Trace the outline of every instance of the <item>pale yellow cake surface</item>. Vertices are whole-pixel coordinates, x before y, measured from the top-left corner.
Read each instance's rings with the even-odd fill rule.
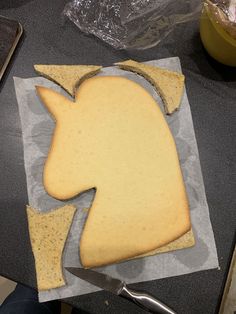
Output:
[[[165,111],[167,114],[171,114],[178,109],[181,103],[182,98],[184,89],[184,82],[185,78],[183,74],[177,72],[166,70],[166,69],[142,63],[137,62],[132,60],[127,60],[127,61],[116,63],[120,68],[126,70],[130,71],[135,72],[145,77],[156,89],[162,98],[165,106]]]
[[[31,244],[35,262],[36,273],[38,290],[46,290],[59,287],[65,285],[62,268],[62,253],[73,218],[76,208],[72,205],[66,205],[66,206],[43,213],[36,210],[29,206],[27,206],[27,211],[29,230]]]
[[[35,71],[41,75],[53,81],[58,84],[62,87],[72,96],[74,96],[75,91],[78,85],[84,80],[96,74],[101,70],[102,66],[86,65],[45,65],[39,64],[34,66]]]
[[[93,77],[83,82],[78,89],[75,102],[70,101],[53,90],[42,87],[37,87],[37,91],[42,101],[54,117],[56,125],[49,154],[44,169],[44,185],[47,192],[52,196],[59,199],[69,199],[86,190],[96,187],[96,194],[85,225],[80,243],[80,253],[81,261],[84,267],[92,267],[109,264],[141,255],[154,250],[177,239],[190,230],[189,208],[175,144],[171,133],[159,106],[148,92],[138,84],[123,77],[109,77]]]

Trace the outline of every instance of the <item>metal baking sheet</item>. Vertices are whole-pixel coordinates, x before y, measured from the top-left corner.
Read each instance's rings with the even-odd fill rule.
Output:
[[[23,32],[23,28],[21,24],[18,22],[7,18],[2,16],[0,16],[0,82],[6,69],[15,50],[21,36]]]

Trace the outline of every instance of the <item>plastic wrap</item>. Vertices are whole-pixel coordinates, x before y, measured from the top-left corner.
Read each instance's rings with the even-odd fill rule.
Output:
[[[204,4],[206,9],[210,12],[211,16],[232,38],[236,39],[236,0],[206,0]]]
[[[64,10],[64,14],[79,27],[80,30],[88,34],[92,34],[98,37],[107,43],[118,49],[145,49],[156,45],[173,30],[176,25],[182,23],[192,20],[200,15],[202,4],[202,0],[116,0],[74,0],[67,4]]]

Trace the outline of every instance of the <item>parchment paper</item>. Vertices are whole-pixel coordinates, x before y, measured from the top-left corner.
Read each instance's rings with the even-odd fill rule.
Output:
[[[140,282],[195,272],[218,267],[218,261],[213,232],[209,216],[209,211],[206,199],[198,151],[189,104],[185,91],[180,110],[171,116],[165,116],[174,136],[179,156],[190,205],[192,226],[196,242],[194,247],[125,262],[100,268],[97,270],[130,283]],[[38,98],[35,91],[35,85],[50,87],[61,93],[66,94],[59,86],[44,78],[14,78],[16,93],[22,126],[25,168],[26,173],[29,204],[34,207],[43,211],[60,206],[67,202],[61,202],[52,198],[45,192],[42,182],[43,167],[48,151],[54,126],[53,120]],[[80,266],[79,255],[79,242],[81,233],[87,214],[84,208],[89,208],[94,196],[95,191],[91,190],[82,194],[68,203],[76,204],[77,210],[64,250],[63,261],[63,266]],[[56,299],[64,298],[93,292],[99,289],[75,277],[64,270],[67,286],[38,293],[40,302]],[[101,75],[119,75],[124,76],[139,83],[151,93],[163,110],[163,103],[152,86],[141,76],[112,67],[103,68]],[[150,64],[181,72],[181,65],[177,57],[147,62]]]

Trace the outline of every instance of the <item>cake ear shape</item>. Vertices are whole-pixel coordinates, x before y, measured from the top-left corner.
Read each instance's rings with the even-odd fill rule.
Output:
[[[69,111],[73,110],[74,103],[72,102],[64,96],[57,92],[49,88],[48,88],[41,86],[36,86],[36,91],[43,103],[55,119],[57,121],[61,117],[66,115]]]

